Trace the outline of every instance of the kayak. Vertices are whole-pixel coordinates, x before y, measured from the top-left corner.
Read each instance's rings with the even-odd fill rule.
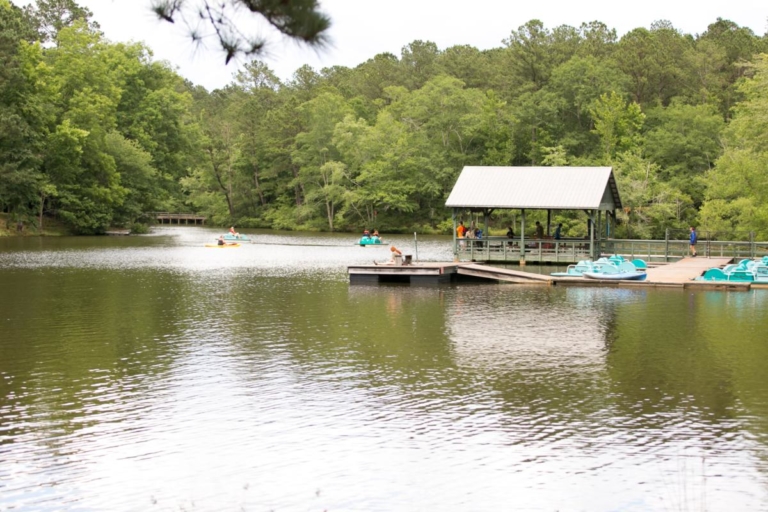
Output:
[[[240,247],[240,243],[228,243],[223,245],[215,244],[205,244],[206,249],[207,248],[236,248]]]
[[[645,272],[624,272],[608,274],[604,273],[588,272],[584,272],[582,275],[587,278],[597,280],[634,280],[641,281],[646,279],[647,275]]]

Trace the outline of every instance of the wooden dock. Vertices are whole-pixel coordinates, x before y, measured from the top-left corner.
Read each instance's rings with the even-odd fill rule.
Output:
[[[360,265],[347,267],[351,284],[371,284],[392,282],[416,285],[435,285],[464,280],[487,280],[527,285],[585,286],[639,288],[653,287],[676,288],[745,290],[761,288],[768,289],[768,283],[694,281],[709,268],[722,266],[731,262],[732,258],[710,258],[698,257],[683,259],[673,263],[655,265],[647,270],[647,278],[643,281],[608,281],[579,278],[554,277],[540,274],[474,263],[441,262],[433,263],[420,263],[398,266],[385,264],[381,265]]]
[[[409,283],[413,285],[434,285],[448,283],[456,278],[459,263],[418,263],[420,264],[400,265],[385,264],[371,265],[359,265],[347,267],[351,284],[373,284],[381,282],[400,283]]]

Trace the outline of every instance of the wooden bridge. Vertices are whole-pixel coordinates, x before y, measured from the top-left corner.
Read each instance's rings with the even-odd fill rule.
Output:
[[[184,224],[201,225],[205,224],[206,217],[204,216],[192,213],[182,213],[160,212],[150,212],[148,215],[157,220],[158,224],[175,224],[179,225]]]

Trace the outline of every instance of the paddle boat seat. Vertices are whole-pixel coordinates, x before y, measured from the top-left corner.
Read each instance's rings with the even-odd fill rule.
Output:
[[[718,268],[710,268],[698,279],[702,280],[711,281],[728,281],[728,276],[722,269]]]
[[[753,282],[755,279],[755,274],[747,269],[738,269],[732,271],[727,274],[728,278],[728,281],[741,282]]]
[[[630,272],[634,272],[638,271],[638,270],[632,262],[626,261],[624,261],[618,265],[618,270],[623,273]]]
[[[756,281],[768,281],[768,265],[764,264],[757,264],[753,269]]]
[[[597,271],[596,263],[588,260],[582,260],[575,264],[569,265],[566,270],[566,272],[556,272],[549,274],[556,277],[581,277],[584,272],[590,272]]]

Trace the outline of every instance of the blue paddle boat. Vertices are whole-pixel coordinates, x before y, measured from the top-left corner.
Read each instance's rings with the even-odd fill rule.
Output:
[[[647,268],[647,264],[642,260],[637,259],[630,262],[619,255],[614,255],[608,258],[601,258],[594,262],[589,260],[580,261],[575,265],[568,265],[566,272],[554,272],[549,275],[556,277],[584,277],[584,273],[603,274],[614,274],[618,272],[629,274],[638,272],[643,273]]]
[[[626,272],[606,273],[585,272],[582,276],[589,279],[610,281],[621,280],[629,280],[642,281],[647,278],[646,272],[638,271],[630,271]]]
[[[621,259],[620,263],[616,257],[610,265],[610,263],[602,267],[596,272],[584,272],[582,276],[589,279],[610,281],[623,280],[635,280],[640,281],[645,280],[647,276],[646,272],[635,267],[634,263]]]

